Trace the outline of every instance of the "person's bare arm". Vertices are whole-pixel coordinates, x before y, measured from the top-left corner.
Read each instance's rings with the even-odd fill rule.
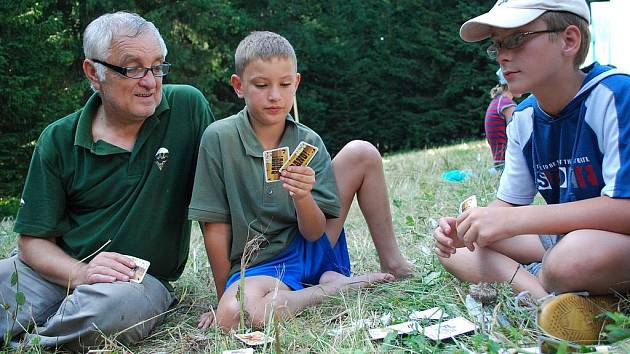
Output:
[[[466,244],[469,249],[474,249],[473,241],[479,246],[484,247],[499,240],[522,234],[563,234],[582,229],[595,229],[630,235],[630,199],[611,198],[603,196],[569,203],[546,205],[534,205],[511,208],[473,208],[465,212],[457,218],[457,236]]]
[[[128,281],[133,274],[134,262],[129,258],[121,254],[113,252],[102,252],[98,254],[88,263],[81,262],[69,256],[56,244],[55,239],[38,238],[26,235],[19,235],[18,242],[19,258],[47,280],[64,287],[69,285],[72,289],[83,284],[90,284],[103,282]]]
[[[291,166],[282,172],[281,180],[284,186],[289,192],[295,205],[298,222],[298,227],[304,238],[310,241],[316,241],[323,235],[326,225],[326,218],[314,199],[311,192],[315,182],[315,172],[310,167],[296,166]]]
[[[511,106],[506,108],[502,111],[502,115],[507,124],[508,121],[509,122],[512,117],[514,111],[516,107],[515,106]]]
[[[203,228],[204,242],[207,254],[211,267],[215,284],[218,302],[220,300],[225,290],[225,286],[228,278],[231,265],[229,254],[231,239],[231,227],[229,224],[217,223],[204,223]]]

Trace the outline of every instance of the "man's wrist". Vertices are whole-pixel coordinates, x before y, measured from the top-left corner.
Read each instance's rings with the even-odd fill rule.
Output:
[[[86,271],[88,264],[81,262],[77,262],[73,267],[69,279],[69,286],[71,290],[79,286],[87,283],[86,275]]]

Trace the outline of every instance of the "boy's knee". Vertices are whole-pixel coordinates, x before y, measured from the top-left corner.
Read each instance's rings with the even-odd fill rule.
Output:
[[[606,262],[605,257],[600,257],[595,253],[589,254],[585,254],[586,248],[583,242],[582,235],[585,232],[582,230],[571,233],[564,237],[562,241],[552,248],[545,257],[543,263],[544,264],[540,278],[543,286],[548,292],[562,293],[567,292],[588,290],[589,281],[600,275]]]
[[[222,299],[218,306],[216,313],[216,320],[219,327],[226,333],[233,329],[238,327],[239,322],[240,318],[240,303],[234,298],[228,299]]]
[[[561,293],[585,290],[583,286],[583,282],[588,275],[583,272],[582,263],[573,261],[557,262],[554,260],[545,262],[540,275],[540,280],[543,287],[547,292],[554,293]]]
[[[374,145],[369,142],[361,140],[353,140],[348,143],[341,149],[346,151],[354,158],[359,162],[363,163],[370,162],[381,162],[381,156],[379,151]]]

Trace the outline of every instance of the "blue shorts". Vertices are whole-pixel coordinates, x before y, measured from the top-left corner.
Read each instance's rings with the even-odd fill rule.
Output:
[[[563,236],[564,235],[539,235],[540,241],[544,248],[546,252],[558,243]],[[539,272],[543,267],[543,262],[536,262],[528,264],[522,266],[533,275],[538,276]]]
[[[265,275],[278,279],[293,290],[299,290],[307,286],[319,284],[319,279],[325,271],[334,271],[347,276],[351,276],[351,270],[345,232],[343,228],[336,244],[333,248],[325,232],[316,242],[307,241],[298,230],[294,239],[282,254],[270,260],[246,269],[245,277]],[[226,283],[226,289],[240,278],[240,272],[236,272],[229,277]]]

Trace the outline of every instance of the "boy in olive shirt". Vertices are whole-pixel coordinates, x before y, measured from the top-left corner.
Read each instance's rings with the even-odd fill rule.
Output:
[[[254,32],[240,42],[235,54],[236,74],[231,77],[232,86],[239,97],[244,98],[246,106],[240,113],[212,124],[202,137],[189,217],[204,223],[204,238],[215,281],[219,301],[216,317],[207,312],[200,319],[199,327],[206,328],[214,322],[227,331],[239,324],[240,308],[237,297],[241,263],[247,241],[259,239],[257,250],[247,259],[244,291],[245,307],[250,325],[262,327],[276,303],[276,310],[284,314],[292,314],[320,302],[329,294],[353,287],[361,287],[410,275],[412,268],[400,253],[394,236],[380,156],[374,146],[364,142],[353,142],[344,147],[332,163],[320,136],[288,115],[300,80],[294,49],[284,37],[271,32]],[[359,195],[360,206],[366,218],[381,260],[381,272],[350,278],[350,265],[343,223],[355,194]],[[281,173],[280,182],[265,182],[262,151],[287,146],[293,152],[301,140],[319,148],[309,166],[291,166]]]

